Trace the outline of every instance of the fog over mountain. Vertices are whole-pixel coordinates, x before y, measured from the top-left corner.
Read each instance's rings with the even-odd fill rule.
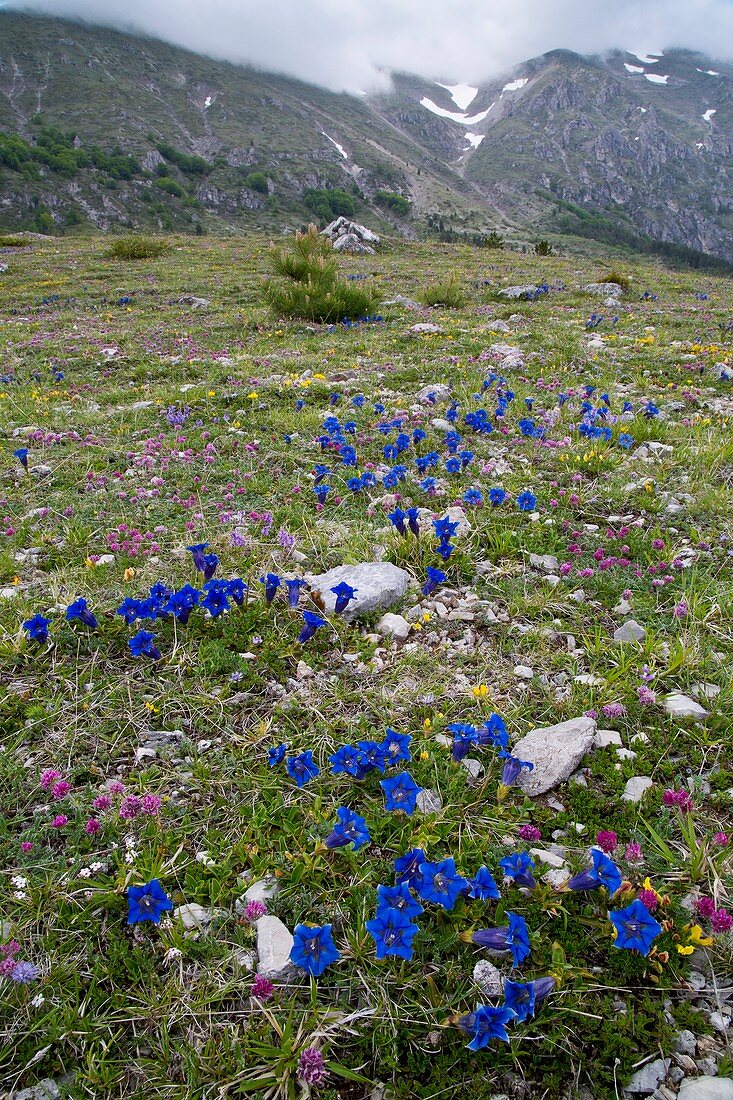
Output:
[[[678,46],[698,50],[722,59],[733,57],[733,0],[618,0],[612,5],[602,0],[454,0],[347,0],[229,0],[131,0],[121,6],[116,0],[29,0],[25,3],[3,2],[1,8],[82,19],[89,22],[145,34],[215,57],[290,75],[339,91],[372,91],[389,86],[389,71],[405,71],[452,82],[485,80],[529,57],[562,47],[587,55],[621,47],[642,53]]]

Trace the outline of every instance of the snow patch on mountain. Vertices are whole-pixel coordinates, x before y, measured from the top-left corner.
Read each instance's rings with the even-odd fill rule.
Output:
[[[322,135],[328,139],[336,148],[340,154],[344,159],[348,159],[348,155],[344,148],[334,139],[329,136],[325,131],[321,130]]]
[[[652,51],[646,53],[629,50],[628,53],[635,57],[644,64],[656,64],[663,55],[663,51]]]
[[[709,122],[712,120],[712,116],[717,113],[716,109],[709,109],[702,115],[703,121]]]
[[[502,90],[502,94],[509,91],[517,91],[524,87],[528,82],[530,78],[521,78],[506,84]]]
[[[204,104],[204,109],[208,108],[211,106],[212,102],[212,98],[210,95],[206,97]]]
[[[653,74],[645,73],[645,78],[649,81],[655,84],[660,85],[666,85],[669,79],[668,75]]]
[[[436,81],[436,85],[448,91],[454,102],[461,112],[465,111],[473,101],[478,93],[478,88],[462,83],[454,85],[446,85]]]
[[[712,70],[702,70],[698,68],[695,70],[700,73],[705,75],[716,76],[720,76],[719,72]]]
[[[481,135],[470,132],[467,132],[465,136],[469,146],[475,149],[480,145],[484,138],[484,135]]]
[[[452,112],[440,107],[427,97],[423,97],[419,102],[423,107],[440,117],[447,118],[463,125],[474,125],[484,120],[488,115],[494,105],[493,103],[484,111],[472,116],[468,116],[464,113]]]
[[[624,67],[629,73],[638,74],[644,74],[644,69],[642,67],[635,66],[624,62]]]

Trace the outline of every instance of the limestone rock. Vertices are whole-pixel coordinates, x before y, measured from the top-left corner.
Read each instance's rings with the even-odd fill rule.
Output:
[[[444,383],[430,383],[421,387],[418,391],[415,396],[416,401],[422,404],[431,405],[439,401],[449,401],[451,397],[451,387]]]
[[[642,798],[644,794],[653,784],[651,778],[644,776],[636,776],[630,778],[627,782],[621,797],[623,801],[638,803]]]
[[[189,903],[174,909],[173,914],[174,919],[179,919],[187,930],[201,929],[211,923],[214,918],[220,915],[224,915],[227,911],[218,909],[212,910],[204,907],[197,903]]]
[[[678,1096],[678,1100],[733,1100],[733,1079],[729,1077],[707,1076],[702,1076],[695,1078],[688,1078],[683,1081]]]
[[[409,622],[401,615],[388,612],[378,621],[376,629],[380,634],[390,636],[399,640],[404,640],[408,637],[411,628]]]
[[[269,915],[264,915],[257,922],[257,949],[258,961],[257,972],[268,979],[275,980],[280,979],[287,975],[291,968],[290,955],[294,941],[292,935],[285,924],[277,917]]]
[[[9,1094],[9,1100],[56,1100],[60,1095],[60,1091],[58,1086],[55,1081],[49,1078],[45,1078],[35,1085],[13,1092]]]
[[[310,586],[321,593],[326,609],[333,613],[336,598],[330,589],[345,581],[356,590],[356,595],[342,614],[343,619],[351,621],[388,608],[404,597],[411,579],[406,571],[388,562],[375,562],[341,566],[319,575],[307,575],[306,579]]]
[[[430,789],[422,789],[418,794],[416,800],[416,806],[420,812],[426,814],[437,813],[441,811],[443,807],[443,802],[441,796],[436,790]]]
[[[529,795],[534,796],[542,794],[568,779],[578,766],[585,755],[592,748],[596,725],[594,720],[584,716],[551,726],[532,730],[513,747],[512,754],[520,759],[534,764],[534,771],[523,769],[516,784]]]
[[[635,1073],[625,1088],[625,1092],[637,1095],[651,1095],[664,1079],[668,1071],[670,1064],[670,1059],[657,1059],[644,1066]]]
[[[709,712],[693,699],[681,693],[671,693],[665,697],[663,703],[665,711],[671,716],[679,718],[695,718],[702,719],[707,717]]]
[[[500,970],[492,963],[488,960],[482,959],[477,962],[473,971],[473,981],[480,987],[483,994],[487,997],[500,997],[503,993],[503,976]]]
[[[598,295],[605,298],[608,297],[619,298],[623,293],[623,289],[619,284],[612,282],[603,282],[599,283],[590,283],[582,288],[587,293]]]
[[[519,300],[533,298],[537,289],[536,285],[514,285],[502,289],[498,292],[500,296],[509,299]]]
[[[643,640],[646,634],[645,628],[634,620],[629,619],[614,631],[613,639],[617,642],[639,642]]]

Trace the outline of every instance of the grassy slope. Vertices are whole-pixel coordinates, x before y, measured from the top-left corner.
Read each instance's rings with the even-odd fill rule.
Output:
[[[431,313],[446,332],[417,339],[404,334],[416,315],[387,310],[385,323],[343,330],[274,322],[260,305],[260,280],[268,268],[265,239],[175,240],[165,258],[135,265],[109,261],[100,239],[37,242],[2,254],[0,453],[2,516],[0,651],[2,662],[3,919],[43,976],[27,990],[0,986],[5,1011],[0,1078],[13,1087],[53,1075],[73,1097],[195,1097],[240,1094],[262,1060],[275,1066],[284,1046],[248,993],[252,980],[240,963],[255,937],[234,907],[250,876],[276,875],[283,889],[270,908],[288,923],[330,921],[345,959],[324,973],[312,998],[298,981],[279,988],[269,1007],[282,1025],[292,1003],[309,1046],[328,1008],[366,1014],[333,1032],[332,1056],[370,1078],[392,1083],[396,1097],[428,1097],[464,1088],[483,1099],[521,1079],[542,1083],[548,1097],[572,1096],[574,1080],[605,1097],[646,1055],[671,1048],[674,1027],[710,1030],[693,1011],[674,935],[687,942],[680,900],[690,889],[690,866],[673,817],[660,807],[662,789],[702,777],[696,819],[701,836],[731,825],[731,819],[729,490],[731,395],[696,368],[731,357],[719,327],[731,317],[731,282],[626,262],[631,284],[602,350],[589,348],[584,324],[599,301],[576,289],[607,270],[600,257],[545,258],[422,245],[340,262],[345,272],[367,274],[391,298],[454,274],[470,298],[464,311]],[[289,575],[300,568],[277,543],[281,526],[294,534],[308,570],[373,558],[379,547],[422,582],[426,562],[439,566],[431,538],[403,540],[385,528],[388,501],[352,496],[334,462],[332,500],[316,514],[309,471],[323,458],[313,440],[329,412],[357,420],[360,460],[381,461],[375,399],[394,417],[426,382],[450,382],[465,412],[495,360],[479,357],[492,342],[519,344],[527,366],[509,375],[517,397],[506,418],[507,435],[464,436],[477,459],[436,501],[408,482],[401,490],[414,504],[440,509],[471,485],[537,493],[538,523],[511,507],[471,511],[472,529],[446,568],[457,600],[472,591],[482,600],[471,623],[445,618],[425,601],[409,643],[399,648],[337,621],[300,649],[297,621],[281,599],[266,611],[256,581],[268,568]],[[645,864],[621,868],[635,885],[648,873],[669,903],[668,964],[612,950],[602,897],[526,898],[509,886],[501,903],[460,903],[451,914],[426,907],[413,961],[377,963],[363,924],[396,856],[418,842],[436,859],[451,853],[465,872],[496,864],[528,820],[541,827],[544,842],[564,828],[573,868],[600,826],[644,845]],[[618,701],[627,716],[599,721],[618,730],[637,758],[620,761],[610,748],[589,756],[587,784],[557,791],[562,809],[514,793],[497,805],[498,762],[486,751],[477,787],[433,737],[447,722],[504,714],[512,736]],[[525,914],[534,940],[522,977],[556,973],[562,985],[537,1020],[519,1028],[511,1046],[473,1056],[447,1019],[483,1000],[470,976],[480,951],[456,940],[461,929],[499,923],[505,907]],[[112,613],[124,595],[141,596],[154,581],[196,582],[184,545],[206,539],[220,555],[222,576],[242,575],[254,589],[250,605],[214,623],[195,613],[186,629],[156,622],[161,662],[130,659],[127,626]],[[570,447],[538,448],[515,429],[527,396],[550,408],[557,392],[586,384],[620,403],[654,399],[668,417],[622,425],[638,440],[660,440],[674,449],[651,461],[571,435]],[[386,814],[378,784],[328,775],[327,754],[347,740],[381,735],[387,725],[412,735],[414,779],[441,792],[445,809],[433,817]],[[174,922],[160,929],[125,925],[125,885],[158,875],[177,904],[196,902],[218,911],[211,929],[191,938]],[[640,577],[616,569],[549,587],[527,561],[530,551],[563,559],[574,530],[591,566],[592,551],[622,526]],[[691,727],[637,701],[643,663],[653,668],[657,693],[709,683],[721,688],[705,726]],[[93,798],[110,778],[165,798],[161,817],[125,823],[109,812],[96,838],[83,832]],[[367,817],[373,845],[355,854],[317,850],[341,804]],[[313,749],[324,772],[302,791],[265,760],[269,744]],[[625,588],[648,636],[639,651],[609,645]],[[59,809],[38,786],[39,771],[53,765],[73,781],[62,831],[48,824]],[[542,281],[568,284],[536,303],[503,304],[493,295],[498,285]],[[98,633],[63,623],[63,607],[80,594],[102,618]],[[694,565],[653,589],[649,567],[695,547]],[[642,813],[619,800],[625,780],[636,773],[656,780]],[[124,525],[150,536],[108,565],[94,565]],[[19,624],[39,610],[53,619],[51,648],[27,642]],[[148,729],[182,732],[182,740],[153,758],[135,755]],[[50,474],[22,477],[11,452],[22,443]],[[721,857],[704,863],[699,886],[706,892],[730,870]],[[650,842],[643,821],[653,821],[675,850],[667,857]],[[183,429],[171,428],[163,415],[170,405],[191,407]],[[429,430],[428,446],[445,451],[427,413],[408,420]],[[352,1085],[320,1092],[355,1100],[370,1089]],[[561,440],[577,420],[577,403],[551,434]],[[211,299],[204,311],[177,302],[184,293]],[[724,974],[731,950],[721,940],[712,958]],[[522,663],[537,673],[523,688],[512,670]],[[491,321],[513,317],[510,335],[491,333]],[[672,518],[664,510],[670,493],[685,504]],[[362,413],[347,404],[360,391],[368,397]],[[580,672],[600,678],[595,688],[575,681]],[[672,608],[685,599],[690,613],[676,620]]]

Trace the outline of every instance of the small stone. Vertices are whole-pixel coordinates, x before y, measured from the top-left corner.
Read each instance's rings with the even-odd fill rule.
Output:
[[[219,911],[206,908],[197,903],[189,903],[174,909],[173,914],[174,919],[180,920],[183,924],[184,928],[188,930],[200,929],[208,925]]]
[[[232,961],[234,966],[237,970],[249,973],[253,972],[256,966],[257,960],[256,954],[241,947],[236,947],[232,952]]]
[[[620,733],[614,730],[605,730],[597,730],[594,739],[594,748],[601,749],[611,746],[622,746],[622,739]]]
[[[257,972],[270,980],[279,980],[289,973],[292,967],[290,956],[294,941],[292,935],[285,924],[277,917],[269,915],[264,915],[257,922],[257,953],[258,959]]]
[[[276,879],[272,878],[258,880],[248,887],[243,896],[245,903],[254,901],[261,902],[265,902],[276,897],[279,892],[280,887]]]
[[[428,814],[437,813],[441,811],[443,807],[442,799],[440,795],[436,790],[430,789],[422,789],[418,794],[416,800],[416,806],[421,813]]]
[[[678,1033],[675,1039],[675,1044],[674,1048],[677,1053],[689,1056],[694,1056],[696,1052],[696,1040],[694,1035],[691,1031],[684,1029]]]
[[[514,756],[534,764],[534,771],[522,770],[516,784],[530,796],[542,794],[568,779],[576,769],[587,752],[592,748],[596,725],[592,718],[580,717],[562,723],[533,730],[517,742],[512,751]]]
[[[626,784],[621,797],[623,801],[634,803],[640,802],[644,794],[653,784],[651,778],[644,776],[636,776],[629,779]]]
[[[725,1034],[730,1026],[730,1017],[723,1015],[722,1012],[717,1011],[710,1014],[709,1019],[711,1026],[720,1033]]]
[[[391,613],[386,613],[379,621],[376,628],[379,633],[386,636],[393,637],[399,640],[405,640],[409,635],[411,628],[410,624],[402,615]]]
[[[444,331],[442,327],[433,323],[427,322],[411,325],[407,332],[417,335],[443,334]]]
[[[513,670],[515,677],[525,680],[532,680],[535,674],[533,669],[528,666],[520,665],[516,665]]]
[[[566,868],[552,868],[542,875],[542,880],[553,889],[557,890],[562,889],[570,877],[570,871]]]
[[[677,1063],[683,1075],[697,1074],[697,1066],[695,1060],[690,1056],[682,1054],[677,1054],[674,1059]]]
[[[718,1073],[717,1063],[714,1058],[710,1057],[699,1058],[697,1064],[698,1070],[702,1075],[707,1076],[712,1079],[715,1079]]]
[[[488,960],[483,959],[476,962],[473,972],[473,981],[480,987],[483,994],[487,997],[500,997],[503,993],[503,976],[500,970],[492,963]]]
[[[305,576],[311,588],[320,592],[327,611],[333,612],[336,598],[331,589],[343,581],[355,589],[356,595],[340,616],[347,621],[363,617],[373,612],[384,611],[404,597],[411,581],[410,575],[404,570],[388,562],[371,562],[337,567],[323,574]]]
[[[466,756],[461,762],[462,765],[468,773],[469,777],[469,782],[477,782],[484,772],[484,767],[480,760]]]
[[[699,992],[705,989],[707,982],[704,974],[696,970],[691,970],[688,974],[687,981],[691,988],[696,991]]]
[[[9,1100],[56,1100],[60,1095],[60,1091],[58,1086],[55,1081],[49,1078],[45,1078],[35,1085],[13,1092],[9,1094]]]
[[[670,1059],[657,1059],[644,1066],[635,1073],[625,1088],[624,1092],[640,1095],[650,1095],[665,1078],[670,1065]]]
[[[550,555],[539,555],[531,553],[529,557],[530,564],[534,567],[543,569],[549,573],[557,573],[559,570],[559,563],[557,557]]]
[[[543,863],[551,867],[558,868],[564,867],[565,863],[565,859],[561,856],[553,852],[537,848],[531,848],[530,853]]]
[[[701,719],[707,717],[709,712],[704,709],[699,703],[684,694],[678,693],[671,693],[665,697],[663,703],[665,711],[673,717],[682,718],[694,718]]]
[[[646,634],[645,628],[634,620],[629,619],[614,631],[613,637],[614,641],[621,642],[638,642],[643,640]]]

